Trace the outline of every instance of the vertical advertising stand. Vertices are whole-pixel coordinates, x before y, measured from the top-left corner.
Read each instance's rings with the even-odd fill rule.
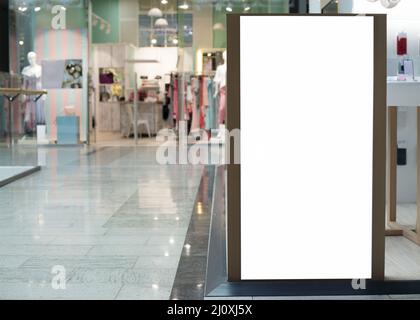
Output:
[[[386,143],[386,15],[228,15],[228,65],[227,80],[229,112],[227,116],[227,130],[240,129],[240,164],[232,164],[235,155],[233,143],[227,145],[230,156],[228,167],[227,263],[229,281],[291,281],[312,281],[364,279],[384,280]]]

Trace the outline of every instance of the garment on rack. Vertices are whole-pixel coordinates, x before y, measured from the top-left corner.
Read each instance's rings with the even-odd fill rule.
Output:
[[[170,110],[169,107],[171,99],[169,97],[167,92],[165,95],[164,104],[162,108],[162,119],[165,121],[167,121],[169,117]]]
[[[219,124],[224,124],[225,122],[226,104],[226,87],[221,87],[219,91]]]
[[[36,101],[34,96],[26,96],[25,102],[24,121],[25,132],[29,134],[35,132],[37,125],[45,125],[46,121],[45,116],[45,111],[44,100],[41,98]],[[35,74],[27,77],[26,74],[23,78],[23,83],[24,89],[31,90],[41,90],[42,88],[41,77]]]
[[[173,118],[176,122],[179,121],[178,106],[178,81],[177,77],[174,77],[173,82]]]
[[[199,82],[196,76],[191,79],[191,83],[192,103],[192,119],[191,130],[195,130],[199,129],[199,88],[200,90]]]
[[[206,81],[204,77],[201,77],[200,86],[201,96],[200,115],[200,128],[203,129],[205,128],[205,114],[206,108],[208,105],[208,98]]]
[[[214,84],[212,80],[213,79],[208,78],[207,81],[206,90],[207,88],[208,105],[206,111],[205,122],[205,126],[206,130],[211,130],[215,128],[215,107],[214,88]]]
[[[184,91],[183,93],[184,97],[183,101],[184,111],[184,119],[185,121],[189,121],[191,120],[190,113],[191,109],[191,105],[188,100],[189,97],[188,90],[189,85],[188,84],[185,80],[184,83]]]

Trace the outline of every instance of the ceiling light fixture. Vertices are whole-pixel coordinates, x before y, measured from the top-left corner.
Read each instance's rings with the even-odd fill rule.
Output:
[[[228,12],[232,12],[233,10],[231,6],[232,5],[228,5],[226,8],[227,13]]]
[[[184,3],[180,5],[179,6],[180,9],[187,10],[189,9],[189,6],[187,2],[185,0]]]
[[[35,12],[39,12],[41,9],[41,7],[40,6],[36,6],[34,9]]]
[[[151,38],[151,44],[155,45],[157,42],[157,40],[153,38],[152,40]],[[158,220],[158,218],[153,219],[156,220]]]
[[[174,45],[178,44],[178,39],[175,38],[172,40],[173,44],[176,44]]]
[[[163,5],[168,4],[168,1],[166,0],[161,0],[161,4],[165,4]]]
[[[244,12],[248,12],[251,8],[251,6],[249,5],[244,5]]]
[[[164,18],[158,18],[155,22],[155,27],[160,28],[164,28],[168,26],[168,21]]]
[[[151,9],[148,12],[148,16],[153,17],[162,17],[163,13],[162,12],[159,8],[156,7]]]

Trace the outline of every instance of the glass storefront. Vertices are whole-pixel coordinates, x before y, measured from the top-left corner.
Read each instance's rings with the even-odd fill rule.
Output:
[[[60,144],[60,125],[67,124],[77,138],[73,139],[74,143],[96,142],[96,138],[117,141],[124,137],[132,137],[134,131],[127,122],[130,116],[116,103],[133,101],[134,73],[137,74],[138,87],[146,83],[157,86],[159,90],[149,92],[159,105],[154,115],[147,115],[152,135],[165,128],[177,128],[177,122],[184,117],[188,118],[192,108],[187,106],[185,100],[179,99],[179,113],[170,92],[164,89],[171,85],[171,76],[187,74],[188,81],[176,87],[188,86],[192,77],[204,76],[214,77],[218,65],[223,64],[223,52],[226,47],[226,15],[230,13],[285,13],[295,9],[297,1],[280,0],[240,1],[128,0],[61,0],[44,0],[32,1],[10,0],[10,70],[14,75],[30,72],[32,63],[35,69],[42,70],[42,80],[34,78],[28,85],[41,87],[49,93],[35,104],[35,114],[27,114],[23,109],[17,129],[22,138],[35,140],[38,125],[45,125],[45,141],[51,144]],[[123,75],[119,82],[103,84],[98,78],[101,71]],[[192,129],[217,129],[217,122],[206,127],[202,119],[189,124]],[[165,95],[173,100],[165,106]],[[140,60],[153,60],[158,62],[148,64]],[[137,60],[141,61],[127,64],[127,60]],[[73,122],[66,117],[75,117]],[[158,116],[169,112],[169,116]],[[122,45],[129,46],[123,50]]]

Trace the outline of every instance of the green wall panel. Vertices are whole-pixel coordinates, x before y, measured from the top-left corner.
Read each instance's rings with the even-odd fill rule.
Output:
[[[92,43],[115,43],[119,42],[119,0],[92,0],[92,12],[103,18],[108,21],[111,25],[111,31],[108,35],[104,30],[100,30],[100,26],[99,22],[96,26],[92,26]]]

